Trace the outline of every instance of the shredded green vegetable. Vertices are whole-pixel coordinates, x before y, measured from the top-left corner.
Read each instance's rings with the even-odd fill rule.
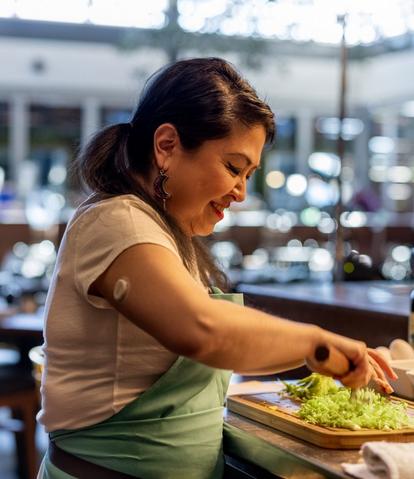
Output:
[[[339,388],[332,378],[316,373],[312,373],[311,375],[296,382],[295,384],[282,381],[285,386],[287,394],[293,398],[302,400],[309,399],[314,396],[318,396],[335,393]]]
[[[332,378],[313,373],[308,377],[301,380],[294,384],[285,384],[285,393],[291,397],[302,400],[302,404],[298,416],[310,423],[320,425],[345,428],[355,430],[363,428],[384,430],[401,429],[407,427],[414,427],[414,419],[407,414],[407,405],[402,402],[394,402],[371,389],[367,388],[357,390],[355,395],[351,397],[351,388],[339,387]]]

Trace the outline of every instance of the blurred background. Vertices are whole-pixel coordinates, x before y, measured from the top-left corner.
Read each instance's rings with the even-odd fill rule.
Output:
[[[408,298],[413,279],[414,213],[414,0],[153,0],[149,3],[127,0],[0,0],[0,318],[16,314],[41,314],[60,239],[73,210],[86,196],[70,169],[78,150],[100,127],[129,120],[140,91],[149,75],[170,61],[197,56],[222,56],[233,63],[269,103],[276,114],[277,134],[275,145],[265,151],[261,167],[250,181],[247,200],[229,210],[207,242],[217,260],[228,273],[233,289],[249,291],[248,286],[308,284],[317,289],[301,290],[317,296],[327,284],[367,281],[369,301],[383,304],[391,301],[390,290]]]
[[[211,240],[216,258],[230,271],[233,282],[287,282],[297,280],[328,280],[333,278],[338,232],[343,245],[342,279],[382,279],[400,281],[412,278],[410,259],[413,240],[414,130],[413,41],[414,5],[411,0],[380,2],[371,1],[277,0],[156,0],[149,2],[98,0],[1,0],[0,5],[0,253],[4,269],[30,280],[49,274],[54,252],[68,217],[84,196],[69,169],[78,149],[99,127],[127,120],[145,80],[154,70],[177,58],[218,55],[232,61],[270,104],[276,114],[278,131],[275,145],[265,153],[261,169],[249,183],[250,196],[226,215]],[[341,63],[341,37],[345,33],[347,61]],[[2,277],[1,287],[10,287],[9,277]],[[346,92],[340,77],[346,68]],[[341,90],[346,104],[341,117]],[[37,242],[36,253],[29,245]]]

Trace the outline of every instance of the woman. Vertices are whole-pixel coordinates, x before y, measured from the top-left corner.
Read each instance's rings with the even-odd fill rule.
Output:
[[[107,127],[93,138],[79,158],[79,172],[93,194],[80,206],[68,226],[59,253],[46,307],[45,342],[46,365],[42,385],[42,408],[38,418],[50,434],[51,444],[38,476],[46,478],[91,477],[222,478],[222,408],[231,370],[245,374],[265,374],[296,367],[306,360],[312,370],[330,374],[312,358],[318,344],[339,350],[356,368],[339,378],[344,384],[358,388],[373,378],[385,388],[390,388],[383,371],[392,376],[393,372],[374,352],[368,351],[363,343],[332,334],[316,327],[287,321],[230,302],[210,299],[211,287],[223,286],[223,277],[195,237],[209,235],[229,204],[245,199],[246,182],[259,165],[263,146],[274,137],[274,119],[270,108],[258,98],[251,86],[225,61],[213,58],[180,61],[158,72],[146,86],[131,122]]]

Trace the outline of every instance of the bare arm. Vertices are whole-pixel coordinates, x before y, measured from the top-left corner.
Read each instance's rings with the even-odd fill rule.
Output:
[[[169,350],[192,358],[214,367],[236,370],[242,372],[273,371],[278,369],[280,365],[300,361],[309,354],[311,345],[316,340],[316,328],[275,318],[263,313],[222,300],[211,300],[203,288],[196,283],[175,255],[165,248],[156,245],[142,244],[130,248],[121,254],[94,284],[91,292],[101,294],[118,310],[129,319],[154,337]],[[121,277],[127,278],[131,288],[126,298],[121,303],[113,300],[114,283]]]
[[[301,360],[278,365],[277,368],[263,369],[259,370],[239,371],[235,371],[238,373],[245,376],[250,376],[269,375],[273,375],[273,374],[298,368],[305,365],[306,363],[302,358]]]
[[[169,350],[217,368],[229,369],[244,373],[264,372],[269,373],[300,364],[307,358],[311,358],[316,347],[321,344],[334,346],[357,365],[357,369],[345,377],[345,382],[358,387],[367,383],[371,375],[366,348],[364,344],[325,331],[317,327],[289,321],[223,300],[211,300],[203,288],[197,284],[174,254],[162,246],[147,244],[141,244],[132,247],[123,252],[95,282],[90,289],[90,293],[103,296],[123,315],[154,337]],[[114,301],[113,291],[116,281],[122,277],[127,278],[131,289],[121,302]],[[314,370],[324,371],[313,363]]]

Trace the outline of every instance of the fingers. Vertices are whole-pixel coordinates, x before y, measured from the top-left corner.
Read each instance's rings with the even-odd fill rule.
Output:
[[[341,376],[334,375],[336,379],[339,379],[346,387],[357,388],[365,386],[370,380],[372,373],[368,358],[367,349],[365,343],[334,334],[330,334],[326,341],[328,345],[332,344],[334,346],[347,357],[354,367],[352,370]],[[330,375],[333,375],[331,371]]]
[[[341,378],[349,373],[350,366],[351,362],[353,366],[360,364],[362,360],[365,361],[366,349],[364,343],[352,340],[330,333],[328,333],[319,344],[312,356],[306,359],[308,365],[312,370],[321,374]],[[318,351],[322,346],[325,348],[328,354],[324,357],[319,357]],[[359,369],[353,367],[352,370],[357,369],[359,370],[352,376],[359,376],[361,372]]]
[[[367,353],[367,348],[364,342],[348,338],[335,334],[331,333],[329,338],[331,343],[344,354],[345,354],[350,361],[356,366],[362,361],[364,361]]]
[[[394,380],[398,379],[398,377],[391,367],[389,363],[385,358],[383,355],[381,355],[378,351],[369,348],[368,351],[369,356],[375,360],[375,361],[382,369],[390,379]]]
[[[370,365],[373,370],[373,377],[374,379],[377,378],[383,381],[387,381],[386,380],[385,374],[383,370],[373,357],[369,356],[368,355]]]
[[[355,367],[352,371],[348,371],[344,376],[337,376],[334,371],[329,370],[313,358],[307,359],[307,363],[313,371],[323,374],[333,376],[341,381],[345,386],[353,388],[358,388],[366,386],[371,379],[386,393],[392,393],[393,389],[388,381],[387,376],[393,380],[397,379],[397,376],[385,358],[375,350],[367,348],[365,343],[338,335],[324,331],[325,335],[323,339],[328,348],[333,347],[337,349],[347,357]]]
[[[381,369],[380,365],[376,362],[374,358],[370,357],[370,363],[372,370],[372,379],[385,393],[390,394],[394,391],[392,387],[387,380],[383,370]]]
[[[386,374],[393,379],[397,379],[397,376],[389,365],[387,361],[380,355],[378,360],[378,353],[369,349],[368,351],[370,363],[374,373],[372,378],[374,382],[382,388],[387,394],[391,394],[393,392],[393,388],[389,383],[385,375]]]
[[[366,386],[371,378],[372,374],[372,369],[370,366],[367,355],[365,355],[361,361],[355,365],[355,370],[351,371],[342,377],[338,378],[345,386],[352,388],[360,388]]]

